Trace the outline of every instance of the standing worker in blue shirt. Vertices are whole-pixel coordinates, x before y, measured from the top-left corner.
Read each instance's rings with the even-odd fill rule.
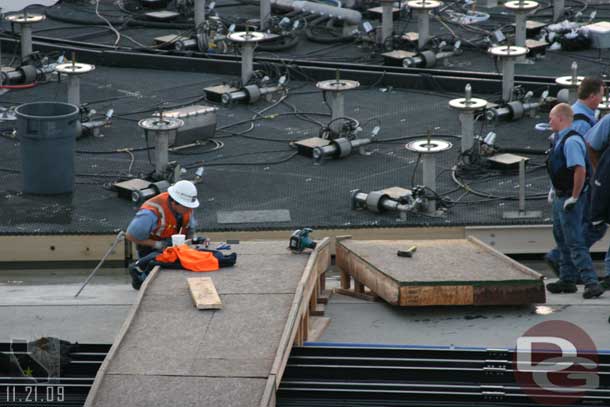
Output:
[[[568,104],[560,103],[553,108],[549,115],[549,123],[554,133],[553,144],[547,162],[547,167],[555,192],[553,199],[553,234],[560,253],[560,279],[556,282],[547,284],[547,290],[552,293],[573,293],[577,291],[576,281],[580,277],[586,286],[582,297],[586,299],[597,297],[603,294],[604,290],[598,281],[584,236],[585,232],[583,224],[584,212],[587,206],[586,193],[589,167],[586,146],[583,136],[572,128],[573,120],[573,110]]]
[[[600,78],[592,77],[585,77],[581,83],[578,90],[578,99],[572,106],[574,114],[572,128],[584,136],[597,123],[596,114],[596,110],[601,102],[605,91],[604,83]],[[589,248],[603,237],[608,227],[604,224],[592,226],[589,216],[589,211],[586,207],[583,221],[585,224],[585,243]],[[559,260],[560,256],[559,249],[556,247],[545,255],[545,261],[558,276],[559,274]],[[606,267],[606,276],[610,275],[610,258],[607,258]],[[553,189],[549,195],[549,202],[552,202]]]
[[[589,150],[588,150],[591,162],[594,168],[597,168],[601,156],[609,145],[610,131],[610,115],[606,115],[587,133],[586,140],[588,144]]]
[[[610,153],[608,150],[610,135],[610,115],[606,115],[587,133],[586,138],[590,160],[593,168],[594,173],[592,187],[592,215],[592,223],[598,227],[607,227],[606,223],[610,220],[608,214],[610,206],[610,192],[608,189],[608,180],[610,177]],[[605,266],[605,270],[610,276],[610,247],[604,260]]]

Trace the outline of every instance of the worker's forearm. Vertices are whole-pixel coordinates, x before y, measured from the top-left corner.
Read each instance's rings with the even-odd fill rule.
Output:
[[[584,167],[580,166],[575,166],[574,169],[573,184],[572,197],[577,199],[580,195],[582,191],[584,184],[586,175],[586,171]]]
[[[599,154],[596,150],[592,149],[590,145],[587,144],[587,149],[589,156],[591,164],[594,170],[596,169],[599,161]]]
[[[156,241],[152,239],[139,240],[132,236],[131,234],[127,233],[126,235],[126,239],[134,243],[139,246],[146,246],[155,248],[157,241]]]

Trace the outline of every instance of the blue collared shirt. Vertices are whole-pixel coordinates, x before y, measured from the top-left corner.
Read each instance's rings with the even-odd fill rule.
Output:
[[[600,152],[604,151],[608,145],[610,134],[610,115],[606,115],[594,126],[587,132],[586,136],[586,140],[593,150]]]
[[[566,165],[569,169],[575,166],[581,166],[586,168],[586,146],[582,138],[577,136],[571,136],[564,144],[564,154],[566,161]],[[558,147],[561,141],[570,130],[575,130],[572,126],[554,134],[554,148]]]
[[[594,125],[597,121],[595,115],[595,111],[579,100],[577,100],[572,106],[573,111],[574,115],[579,114],[583,114],[589,118]],[[577,131],[584,136],[592,127],[592,125],[586,121],[581,119],[582,120],[575,120],[572,126],[573,129]]]

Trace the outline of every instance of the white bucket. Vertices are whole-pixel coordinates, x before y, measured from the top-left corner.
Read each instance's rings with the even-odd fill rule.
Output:
[[[174,234],[176,235],[172,235],[172,244],[174,247],[177,246],[184,244],[186,236],[183,234]]]

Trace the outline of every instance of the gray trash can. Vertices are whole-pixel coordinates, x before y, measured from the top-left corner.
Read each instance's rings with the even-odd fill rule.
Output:
[[[72,192],[74,183],[74,153],[78,119],[79,115],[79,108],[71,104],[55,102],[36,102],[22,105],[15,109],[17,120],[17,134],[20,141],[23,179],[23,192],[35,194],[56,194]]]

